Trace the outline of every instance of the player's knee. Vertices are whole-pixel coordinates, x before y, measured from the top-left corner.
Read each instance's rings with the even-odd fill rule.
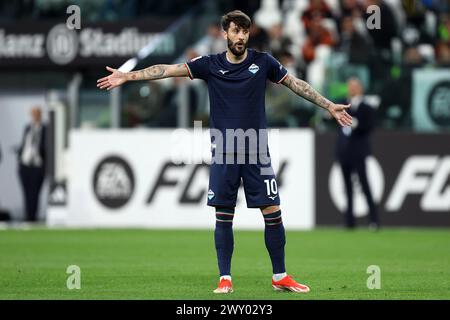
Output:
[[[279,209],[275,211],[271,211],[270,213],[264,213],[263,211],[264,224],[265,222],[266,227],[275,226],[282,224],[282,220],[281,211],[279,208],[279,206],[274,206],[272,207],[277,207]]]
[[[280,206],[276,205],[274,206],[269,206],[260,208],[263,215],[270,214],[281,210]]]
[[[222,225],[225,226],[229,225],[231,226],[233,221],[235,209],[234,208],[226,207],[216,207],[216,224]]]

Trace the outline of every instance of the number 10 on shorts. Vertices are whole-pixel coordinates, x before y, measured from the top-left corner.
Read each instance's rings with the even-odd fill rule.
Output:
[[[277,188],[277,184],[275,178],[271,178],[273,179],[268,179],[264,180],[264,183],[266,184],[267,196],[276,195],[278,191]]]

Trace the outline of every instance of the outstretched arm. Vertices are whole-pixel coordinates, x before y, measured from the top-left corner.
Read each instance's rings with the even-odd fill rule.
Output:
[[[327,110],[337,121],[341,126],[347,126],[351,125],[352,121],[352,117],[345,110],[351,106],[349,105],[345,105],[335,104],[324,97],[320,94],[306,82],[302,80],[292,76],[288,74],[286,78],[283,80],[283,84],[294,92],[298,95],[315,104]]]
[[[179,77],[188,76],[188,71],[184,64],[169,65],[159,64],[161,65],[156,65],[140,70],[125,73],[113,68],[107,67],[105,68],[112,73],[111,74],[103,78],[97,80],[97,87],[101,89],[105,89],[109,90],[119,86],[128,81],[150,80],[154,80],[172,77]]]

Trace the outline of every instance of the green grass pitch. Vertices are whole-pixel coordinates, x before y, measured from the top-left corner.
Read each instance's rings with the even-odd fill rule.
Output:
[[[276,292],[271,288],[271,270],[270,261],[266,250],[262,231],[235,231],[235,246],[232,267],[234,293],[229,295],[216,295],[212,293],[218,279],[213,236],[213,231],[176,230],[51,230],[41,228],[24,231],[8,229],[0,231],[0,299],[211,299],[284,299],[450,299],[450,229],[384,229],[375,233],[363,229],[350,232],[338,229],[319,229],[312,231],[287,231],[286,262],[288,273],[311,287],[311,292],[307,294]],[[69,265],[78,265],[81,270],[81,289],[68,290],[65,284],[70,275],[65,272]],[[381,270],[381,289],[369,290],[366,285],[369,275],[366,268],[371,265],[378,265]]]

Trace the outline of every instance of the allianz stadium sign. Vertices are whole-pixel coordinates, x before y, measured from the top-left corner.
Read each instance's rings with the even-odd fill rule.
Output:
[[[141,22],[130,24],[99,24],[84,26],[79,30],[69,30],[64,23],[28,25],[28,27],[22,25],[18,26],[0,25],[0,65],[5,67],[12,66],[18,67],[25,66],[84,66],[95,65],[101,62],[102,67],[107,63],[123,63],[125,59],[133,57],[146,45],[160,35],[172,21],[168,20],[155,22]],[[175,54],[175,41],[173,37],[169,36],[164,38],[154,51],[155,56],[169,57]]]

